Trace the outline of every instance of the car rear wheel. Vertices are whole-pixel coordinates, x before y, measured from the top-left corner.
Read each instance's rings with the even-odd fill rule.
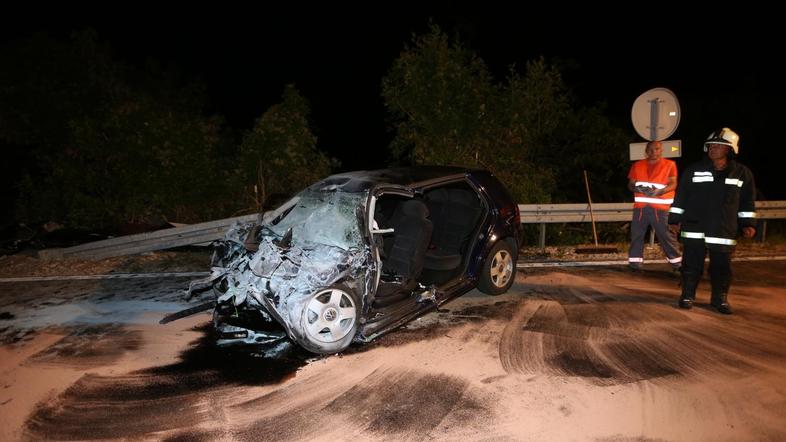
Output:
[[[498,295],[504,293],[510,288],[514,281],[516,272],[515,259],[515,255],[510,245],[505,240],[499,240],[489,253],[486,259],[479,279],[478,288],[483,292],[492,295]]]
[[[339,285],[321,290],[313,294],[305,304],[301,319],[302,338],[298,339],[299,344],[307,350],[316,353],[327,354],[340,352],[347,348],[355,337],[359,326],[360,310],[360,303],[353,291],[345,286]]]

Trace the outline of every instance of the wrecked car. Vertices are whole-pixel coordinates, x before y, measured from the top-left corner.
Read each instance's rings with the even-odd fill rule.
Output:
[[[308,187],[274,211],[259,216],[257,222],[235,223],[215,247],[211,276],[191,284],[189,292],[211,288],[216,297],[212,315],[219,345],[272,343],[289,338],[310,352],[325,354],[341,352],[354,342],[367,342],[476,287],[492,296],[506,292],[514,281],[521,231],[518,207],[502,184],[488,171],[448,167],[421,167],[351,172],[330,176]]]

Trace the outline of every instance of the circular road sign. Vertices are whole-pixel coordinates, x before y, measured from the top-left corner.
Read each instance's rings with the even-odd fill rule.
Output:
[[[664,88],[653,88],[640,95],[634,102],[631,113],[631,118],[634,128],[640,136],[647,140],[664,140],[673,134],[679,123],[681,113],[679,103],[675,95],[671,90]]]

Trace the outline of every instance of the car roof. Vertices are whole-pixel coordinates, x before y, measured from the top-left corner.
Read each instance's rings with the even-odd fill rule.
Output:
[[[455,166],[412,166],[405,167],[371,170],[361,170],[342,173],[330,176],[315,184],[314,187],[322,187],[328,185],[339,185],[344,192],[360,192],[387,184],[417,188],[436,180],[459,178],[482,170]]]

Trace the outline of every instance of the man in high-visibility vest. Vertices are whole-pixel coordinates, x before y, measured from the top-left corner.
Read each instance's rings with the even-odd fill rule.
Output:
[[[668,228],[668,212],[673,200],[677,183],[677,168],[674,161],[662,158],[662,143],[658,141],[650,141],[646,146],[645,153],[647,157],[634,163],[630,169],[628,187],[634,194],[634,207],[631,225],[631,240],[629,252],[629,267],[633,270],[640,270],[644,260],[644,238],[649,225],[653,228],[659,243],[668,261],[675,271],[680,269],[682,258],[678,243],[674,235]]]
[[[681,179],[675,202],[670,209],[669,225],[675,233],[679,231],[684,246],[685,260],[682,275],[682,291],[678,306],[690,310],[695,300],[697,287],[703,274],[705,256],[709,254],[710,261],[709,270],[711,286],[711,307],[721,314],[732,314],[732,309],[728,301],[728,294],[732,279],[731,256],[737,242],[736,238],[740,232],[745,238],[752,238],[756,234],[755,184],[752,172],[736,160],[739,150],[739,135],[727,127],[711,133],[703,145],[707,157],[686,169]]]

